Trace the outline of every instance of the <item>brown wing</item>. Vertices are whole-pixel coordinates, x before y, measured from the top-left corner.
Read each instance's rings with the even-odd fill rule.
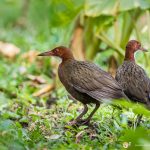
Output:
[[[70,75],[72,78],[71,77],[71,82],[74,88],[80,92],[85,93],[97,100],[108,99],[120,98],[123,97],[123,93],[121,88],[115,79],[108,73],[102,70],[97,66],[94,64],[88,62],[84,62],[78,61],[77,64],[74,65]]]
[[[127,95],[129,99],[143,103],[149,103],[150,99],[150,80],[147,76],[145,72],[141,67],[137,65],[133,62],[124,62],[124,64],[117,70],[116,79],[122,86],[124,89],[125,94]]]

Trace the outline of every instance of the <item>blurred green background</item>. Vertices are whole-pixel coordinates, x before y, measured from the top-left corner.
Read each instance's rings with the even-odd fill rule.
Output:
[[[72,119],[80,113],[82,106],[74,101],[67,93],[60,83],[57,76],[57,67],[60,61],[56,59],[46,58],[44,59],[36,57],[38,53],[48,50],[60,45],[63,45],[71,48],[75,56],[79,60],[87,60],[92,61],[105,70],[110,72],[114,77],[117,68],[123,61],[126,43],[131,39],[135,39],[140,41],[144,47],[149,49],[150,45],[150,0],[0,0],[0,138],[0,149],[12,149],[16,150],[25,149],[83,149],[124,149],[127,144],[127,149],[142,149],[146,150],[150,148],[150,115],[149,111],[142,106],[125,102],[121,104],[130,110],[117,110],[110,106],[104,105],[98,111],[94,117],[93,121],[95,128],[91,128],[81,127],[78,130],[71,127],[64,128],[68,121]],[[136,62],[143,67],[150,76],[150,53],[143,54],[142,52],[136,52]],[[144,112],[144,117],[140,127],[135,128],[135,116]]]

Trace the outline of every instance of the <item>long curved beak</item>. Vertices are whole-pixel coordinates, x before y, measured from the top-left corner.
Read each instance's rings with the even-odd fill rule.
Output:
[[[53,56],[55,54],[51,51],[46,51],[48,52],[44,52],[37,55],[39,56]]]
[[[142,50],[144,52],[148,52],[148,50],[141,46],[139,50]]]

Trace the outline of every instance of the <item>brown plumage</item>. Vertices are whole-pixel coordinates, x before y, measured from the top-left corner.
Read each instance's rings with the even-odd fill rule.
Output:
[[[126,47],[125,58],[123,63],[118,69],[116,75],[116,79],[122,86],[124,90],[124,92],[130,100],[141,103],[146,104],[146,106],[150,108],[150,80],[147,75],[143,68],[142,68],[135,63],[134,54],[137,50],[146,51],[141,45],[141,43],[135,40],[130,40],[132,41],[129,41]]]
[[[39,55],[40,56],[57,56],[61,58],[62,60],[61,64],[59,66],[58,73],[60,80],[65,87],[68,92],[77,100],[84,104],[84,109],[83,111],[75,120],[70,123],[74,124],[80,121],[83,116],[88,110],[87,104],[93,103],[97,105],[96,106],[95,108],[86,120],[85,118],[84,122],[82,119],[82,123],[86,123],[90,121],[91,118],[96,111],[99,107],[101,102],[107,100],[115,99],[116,98],[120,98],[124,97],[124,92],[123,94],[122,89],[114,78],[108,73],[99,68],[98,66],[92,63],[84,61],[79,61],[75,60],[72,53],[70,49],[66,48],[67,47],[59,46],[61,47],[57,47],[51,51],[45,52]]]

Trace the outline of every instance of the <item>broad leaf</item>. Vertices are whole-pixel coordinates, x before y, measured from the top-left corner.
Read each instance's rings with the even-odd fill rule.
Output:
[[[114,16],[119,12],[135,9],[139,8],[142,9],[149,9],[150,7],[150,1],[148,0],[131,0],[133,1],[129,0],[104,0],[106,1],[102,0],[87,0],[85,4],[85,15],[93,17],[96,17],[102,15],[109,15]]]
[[[143,9],[147,9],[150,8],[150,0],[131,0],[133,1],[129,0],[121,0],[120,3],[120,9],[118,10],[123,11],[125,11],[137,8]]]
[[[96,17],[102,15],[115,15],[116,9],[117,9],[116,0],[110,0],[112,1],[108,0],[103,1],[105,0],[87,0],[85,4],[85,15],[93,17]]]

